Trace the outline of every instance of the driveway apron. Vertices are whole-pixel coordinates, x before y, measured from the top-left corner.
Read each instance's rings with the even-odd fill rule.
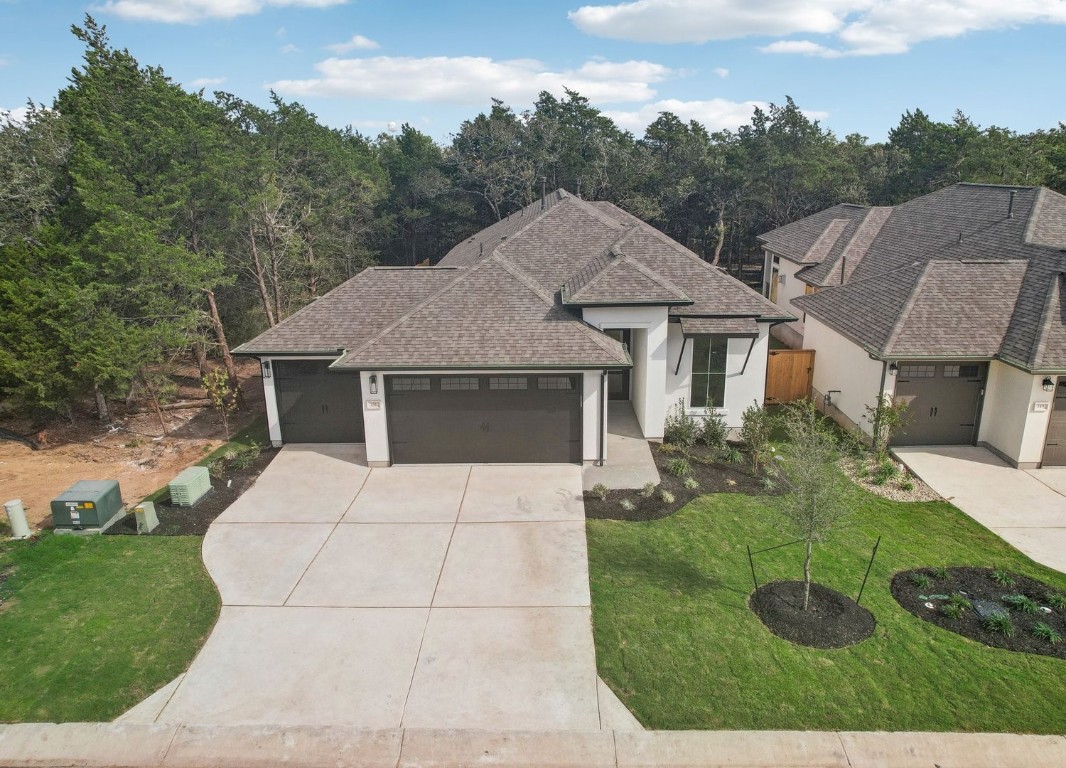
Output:
[[[984,448],[973,446],[908,446],[893,448],[894,453],[918,476],[940,495],[1035,561],[1066,573],[1066,474],[1061,468],[1030,470],[1015,469]]]
[[[429,466],[368,469],[361,446],[286,446],[253,487],[212,524],[203,544],[204,559],[224,601],[219,621],[203,649],[154,719],[164,723],[235,725],[336,725],[371,728],[600,729],[600,699],[608,708],[617,703],[597,680],[592,632],[580,466]]]

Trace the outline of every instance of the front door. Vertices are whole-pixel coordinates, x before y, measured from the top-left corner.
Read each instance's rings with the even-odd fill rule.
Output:
[[[630,397],[631,370],[625,370],[608,372],[608,399],[629,401]],[[631,350],[631,329],[607,329],[603,332],[620,342],[626,347],[627,351]]]
[[[1058,377],[1042,459],[1042,466],[1066,466],[1066,377]]]

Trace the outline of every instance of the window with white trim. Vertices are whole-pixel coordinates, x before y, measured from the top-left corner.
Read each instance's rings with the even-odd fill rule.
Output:
[[[728,342],[728,337],[717,335],[701,335],[692,337],[692,372],[689,405],[693,408],[721,408],[724,404]]]

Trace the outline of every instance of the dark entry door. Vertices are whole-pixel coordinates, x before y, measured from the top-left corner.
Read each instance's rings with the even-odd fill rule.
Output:
[[[1066,466],[1066,377],[1058,377],[1053,402],[1042,460],[1042,466]]]
[[[608,400],[630,400],[631,369],[616,371],[609,371],[607,383]],[[604,333],[623,344],[627,350],[631,350],[631,329],[606,329]]]
[[[950,363],[900,362],[894,396],[908,403],[908,411],[904,418],[903,433],[892,442],[899,445],[961,445],[974,443],[977,420],[987,367],[985,363],[958,364]]]
[[[360,380],[357,372],[332,372],[328,370],[329,360],[300,360],[282,361],[274,360],[273,365],[283,443],[360,443],[365,441],[362,413]]]
[[[393,463],[569,463],[581,461],[581,375],[546,374],[542,375],[386,376],[388,422]]]

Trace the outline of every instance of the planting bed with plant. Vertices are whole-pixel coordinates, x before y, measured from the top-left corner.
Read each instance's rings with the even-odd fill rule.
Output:
[[[891,593],[903,607],[918,618],[992,647],[1028,653],[1066,658],[1066,595],[1040,581],[1004,570],[963,566],[965,567],[915,569],[896,573],[891,582]]]

